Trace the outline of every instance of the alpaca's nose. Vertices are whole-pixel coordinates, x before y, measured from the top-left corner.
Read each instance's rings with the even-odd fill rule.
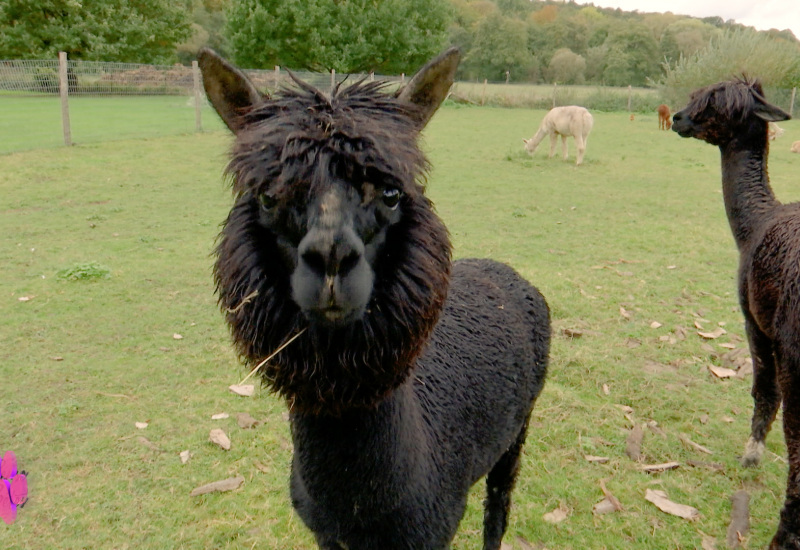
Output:
[[[322,277],[346,276],[360,261],[364,252],[364,244],[355,234],[351,227],[346,227],[337,232],[322,230],[312,230],[301,242],[298,248],[299,260],[317,276]]]

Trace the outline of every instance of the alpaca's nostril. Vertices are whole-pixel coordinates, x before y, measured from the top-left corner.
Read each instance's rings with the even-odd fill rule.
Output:
[[[345,276],[356,267],[360,260],[361,256],[354,251],[346,255],[340,260],[339,265],[338,274],[341,276]]]
[[[326,274],[326,261],[323,255],[319,252],[315,250],[308,250],[301,254],[301,259],[312,272],[321,277]]]

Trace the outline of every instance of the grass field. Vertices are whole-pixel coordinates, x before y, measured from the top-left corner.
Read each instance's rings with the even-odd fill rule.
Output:
[[[99,97],[77,96],[69,99],[70,130],[72,142],[78,145],[97,143],[119,139],[154,138],[195,132],[196,128],[194,104],[188,96],[119,96]],[[4,113],[0,120],[0,154],[44,148],[54,148],[64,146],[61,106],[58,96],[22,97],[0,94],[0,109]],[[224,127],[210,107],[204,106],[201,115],[203,129],[213,131]]]
[[[770,437],[763,465],[746,471],[736,462],[749,432],[751,377],[718,380],[707,367],[723,365],[724,344],[745,348],[734,284],[737,255],[722,207],[717,149],[658,129],[656,116],[596,113],[583,167],[575,167],[572,141],[570,161],[546,158],[546,143],[531,158],[523,152],[521,138],[533,135],[544,111],[445,107],[438,113],[423,135],[432,166],[428,191],[452,233],[456,257],[487,256],[510,263],[540,288],[550,303],[554,324],[551,371],[534,413],[506,541],[513,548],[581,549],[681,549],[724,546],[732,493],[743,488],[750,493],[752,530],[743,537],[743,548],[764,548],[774,531],[783,499],[786,470],[780,420]],[[291,445],[284,404],[261,388],[253,398],[237,397],[226,389],[242,377],[213,294],[210,252],[231,200],[221,177],[230,138],[223,131],[0,155],[0,260],[3,276],[0,310],[0,452],[11,449],[29,475],[30,499],[13,525],[0,524],[2,548],[314,548],[312,538],[290,507],[287,484]],[[790,121],[771,152],[770,172],[777,195],[786,201],[799,199],[800,156],[789,153],[789,143],[800,138],[800,122]],[[478,484],[453,546],[457,550],[480,549],[482,484]],[[624,453],[630,428],[654,422],[658,430],[644,429],[643,464],[679,462],[677,469],[648,475]],[[700,510],[695,522],[665,514],[643,498],[647,489],[661,489],[672,500]],[[193,487],[239,474],[246,480],[236,491],[190,497]],[[596,516],[591,509],[603,499],[601,483],[620,500],[624,510]],[[233,441],[227,452],[207,441],[211,428],[223,428]],[[234,414],[245,411],[262,422],[255,429],[239,429]],[[700,338],[697,326],[728,331],[717,339]],[[552,524],[542,517],[560,506],[568,517]],[[191,460],[182,465],[178,453],[189,449]],[[606,463],[589,462],[587,455],[609,458]],[[211,415],[224,412],[231,418],[212,421]],[[688,439],[714,454],[699,451]]]

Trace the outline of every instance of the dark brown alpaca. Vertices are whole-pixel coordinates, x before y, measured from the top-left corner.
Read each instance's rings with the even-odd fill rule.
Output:
[[[777,531],[770,545],[771,549],[800,549],[800,203],[782,204],[776,199],[770,186],[767,171],[768,143],[768,123],[791,118],[779,108],[768,103],[758,82],[740,79],[712,85],[694,92],[688,106],[674,116],[672,129],[684,137],[694,137],[719,147],[721,154],[723,196],[730,225],[740,253],[739,294],[754,367],[753,387],[754,409],[751,433],[742,460],[745,466],[757,465],[764,450],[764,442],[782,399],[784,435],[788,450],[789,471],[785,501]]]
[[[228,170],[233,182],[234,204],[221,232],[214,269],[219,300],[240,355],[252,366],[301,329],[305,331],[263,370],[264,382],[287,400],[294,448],[290,485],[293,505],[323,550],[442,550],[448,548],[462,516],[470,487],[485,475],[484,549],[498,550],[507,524],[510,500],[531,410],[545,380],[550,336],[549,311],[542,295],[508,266],[487,260],[452,260],[448,232],[425,195],[423,183],[428,164],[417,143],[420,132],[448,93],[460,57],[457,50],[447,51],[420,70],[402,90],[390,95],[385,84],[363,82],[326,94],[298,81],[298,88],[270,98],[259,93],[245,75],[210,50],[202,50],[199,57],[208,98],[236,137]]]

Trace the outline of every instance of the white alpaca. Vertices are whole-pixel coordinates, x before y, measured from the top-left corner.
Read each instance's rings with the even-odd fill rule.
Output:
[[[794,153],[800,153],[800,140],[794,142],[791,146],[790,151]]]
[[[768,122],[768,141],[772,141],[780,137],[784,134],[784,129],[779,126],[773,122]]]
[[[587,139],[593,125],[593,117],[584,107],[576,106],[554,107],[546,114],[536,134],[530,140],[523,139],[526,151],[532,155],[546,135],[550,135],[550,149],[549,158],[553,157],[555,151],[557,136],[561,135],[563,157],[566,161],[568,155],[567,136],[571,136],[575,139],[578,151],[576,165],[582,164]]]

